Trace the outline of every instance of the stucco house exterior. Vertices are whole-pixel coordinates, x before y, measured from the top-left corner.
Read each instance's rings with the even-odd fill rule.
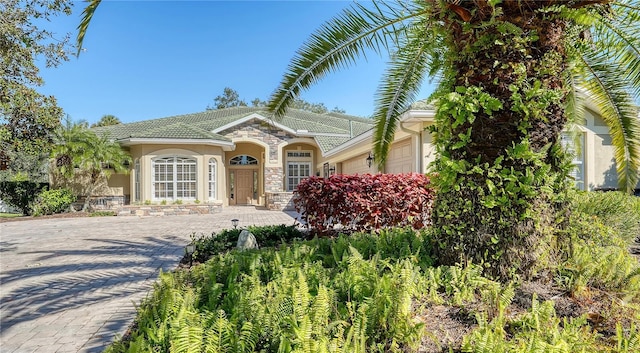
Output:
[[[435,152],[428,126],[433,124],[434,109],[423,102],[418,102],[402,115],[386,164],[380,171],[370,157],[374,123],[369,119],[334,113],[318,114],[292,109],[281,119],[273,120],[264,108],[237,107],[111,126],[93,129],[98,133],[107,134],[130,152],[133,162],[129,175],[113,175],[102,190],[100,197],[109,199],[112,207],[123,205],[192,204],[213,209],[234,205],[258,205],[273,209],[286,208],[297,184],[310,175],[325,176],[332,174],[426,172]],[[577,187],[586,190],[616,187],[616,176],[611,139],[607,128],[594,107],[587,107],[577,135],[583,147],[577,149],[574,175]],[[566,138],[567,143],[572,145],[576,138]]]

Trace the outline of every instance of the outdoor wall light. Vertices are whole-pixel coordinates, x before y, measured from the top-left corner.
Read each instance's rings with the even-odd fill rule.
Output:
[[[374,160],[375,160],[372,154],[371,153],[370,151],[369,154],[367,158],[366,159],[367,166],[370,168],[371,167]]]
[[[233,229],[237,229],[238,223],[239,225],[239,220],[237,219],[233,219],[231,220],[232,226],[235,228]]]
[[[337,167],[333,166],[329,168],[329,174],[332,175],[335,173],[336,169],[336,168]]]

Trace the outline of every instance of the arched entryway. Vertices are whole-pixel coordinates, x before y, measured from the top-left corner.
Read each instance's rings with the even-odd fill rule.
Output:
[[[262,205],[264,197],[263,167],[264,163],[264,148],[256,144],[246,143],[237,143],[235,151],[227,152],[227,168],[228,178],[227,193],[229,200],[229,205]]]

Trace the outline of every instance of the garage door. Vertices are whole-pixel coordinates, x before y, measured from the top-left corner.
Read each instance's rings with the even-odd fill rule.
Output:
[[[370,169],[368,165],[367,166],[366,159],[369,154],[363,154],[358,156],[342,162],[342,174],[362,174],[371,173],[375,170],[373,165]]]
[[[405,140],[397,142],[392,145],[387,159],[385,171],[388,173],[406,173],[415,171],[413,151],[411,144],[411,139],[405,139]]]

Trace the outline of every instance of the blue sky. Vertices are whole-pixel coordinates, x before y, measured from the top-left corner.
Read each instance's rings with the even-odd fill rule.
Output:
[[[55,96],[63,110],[75,120],[97,121],[102,115],[112,114],[128,122],[203,111],[225,87],[232,87],[248,102],[255,98],[266,100],[278,85],[295,50],[323,23],[352,3],[347,1],[104,1],[96,12],[84,42],[85,52],[56,68],[41,70],[46,83],[39,91]],[[328,108],[339,107],[354,115],[369,116],[373,113],[375,95],[387,58],[372,54],[355,66],[330,75],[301,96],[308,101],[325,104]],[[61,35],[70,31],[75,38],[83,3],[77,3],[72,16],[55,18],[48,26]],[[431,88],[427,83],[420,98],[427,97]]]

